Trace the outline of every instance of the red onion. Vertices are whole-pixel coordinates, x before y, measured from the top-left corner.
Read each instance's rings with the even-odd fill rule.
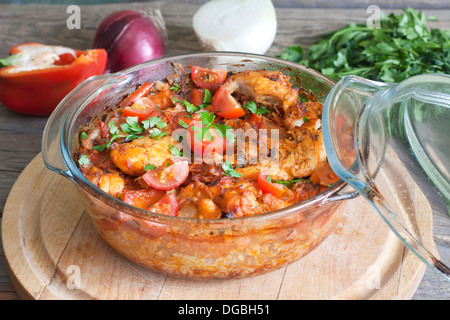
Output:
[[[94,40],[94,48],[102,48],[106,50],[108,54],[108,60],[105,73],[114,72],[151,60],[164,56],[165,52],[164,39],[163,35],[151,20],[138,11],[126,10],[112,13],[103,20],[97,30]]]

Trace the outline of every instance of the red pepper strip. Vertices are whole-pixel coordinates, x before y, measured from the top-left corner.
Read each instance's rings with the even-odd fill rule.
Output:
[[[75,56],[72,54],[62,53],[56,61],[32,67],[13,65],[0,69],[0,102],[6,107],[16,112],[42,116],[49,115],[64,97],[78,85],[89,77],[103,73],[105,69],[107,58],[107,52],[103,49],[81,51],[73,50]],[[10,55],[22,55],[32,59],[36,58],[36,51],[32,49],[46,50],[50,53],[57,53],[55,47],[36,43],[25,43],[16,46],[10,49]],[[65,48],[70,51],[71,49]]]
[[[126,98],[124,99],[120,105],[120,107],[127,107],[133,105],[139,98],[143,97],[153,88],[154,84],[155,83],[146,82],[140,86],[137,90],[132,93]]]

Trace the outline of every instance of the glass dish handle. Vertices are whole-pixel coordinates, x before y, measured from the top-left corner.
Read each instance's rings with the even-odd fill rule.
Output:
[[[78,87],[66,96],[59,104],[50,116],[43,131],[42,146],[42,155],[44,163],[49,170],[62,175],[73,181],[73,177],[62,160],[61,151],[62,140],[64,135],[63,129],[69,114],[74,111],[71,107],[79,103],[88,97],[93,92],[94,92],[107,82],[107,80],[111,77],[107,75],[98,75],[90,78],[81,83]]]

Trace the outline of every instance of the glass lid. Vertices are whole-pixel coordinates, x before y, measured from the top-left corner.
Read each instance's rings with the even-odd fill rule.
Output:
[[[323,121],[323,131],[326,150],[331,166],[337,175],[355,189],[370,202],[390,228],[411,251],[424,262],[448,281],[450,273],[448,258],[443,255],[440,259],[434,239],[429,240],[424,235],[421,223],[417,217],[426,210],[436,219],[450,225],[449,211],[450,201],[450,76],[433,74],[413,77],[398,84],[387,84],[371,81],[355,76],[347,76],[337,83],[328,96],[324,106]]]

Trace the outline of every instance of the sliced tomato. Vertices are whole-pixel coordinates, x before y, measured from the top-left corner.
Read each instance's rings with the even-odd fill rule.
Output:
[[[226,87],[222,85],[218,90],[214,96],[212,100],[212,106],[214,113],[225,118],[237,118],[242,116],[246,113],[241,106],[236,100],[230,93]]]
[[[138,120],[141,121],[145,120],[150,117],[150,115],[154,112],[156,108],[156,104],[153,101],[146,97],[141,97],[134,102],[132,106],[125,107],[124,110],[123,115],[125,118],[130,116],[133,117],[138,117]]]
[[[258,175],[258,183],[260,188],[263,193],[269,193],[273,195],[278,198],[279,198],[283,195],[284,191],[284,189],[282,185],[281,184],[273,183],[269,181],[268,180],[269,173],[265,172],[260,172]]]
[[[145,96],[153,87],[155,83],[146,82],[140,86],[137,90],[132,93],[126,98],[121,103],[120,107],[125,107],[133,105],[134,102],[140,98]]]
[[[187,179],[189,172],[189,166],[187,160],[179,160],[168,166],[162,166],[155,169],[147,171],[142,177],[143,181],[149,186],[159,190],[170,190],[175,188],[179,186]]]
[[[224,82],[226,78],[227,74],[227,70],[223,69],[217,69],[201,68],[194,65],[191,69],[191,75],[192,79],[196,86],[204,89],[208,89]]]
[[[219,154],[223,154],[227,144],[227,140],[218,134],[216,130],[211,126],[200,141],[199,135],[203,127],[200,120],[186,119],[185,118],[184,122],[189,125],[187,129],[188,133],[187,141],[190,148],[195,154],[199,155],[210,154],[214,152]]]
[[[161,214],[172,216],[177,216],[179,210],[179,206],[178,201],[176,195],[172,193],[173,194],[168,194],[164,196],[164,197],[149,208],[149,211],[155,212]]]
[[[194,106],[198,106],[203,104],[204,96],[204,91],[199,90],[201,89],[196,89],[196,88],[191,91],[191,97],[190,101]]]

